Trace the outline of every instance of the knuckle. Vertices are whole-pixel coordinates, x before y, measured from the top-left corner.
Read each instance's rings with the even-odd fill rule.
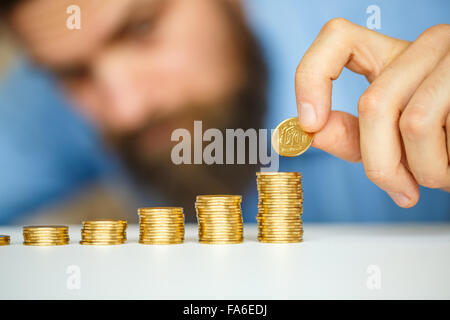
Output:
[[[421,35],[435,37],[445,37],[447,40],[450,35],[450,24],[437,24],[425,30]]]
[[[420,87],[420,100],[423,101],[431,103],[436,99],[438,98],[441,92],[443,87],[445,88],[444,78],[439,78],[432,81],[428,81],[426,85]]]
[[[391,174],[393,173],[388,170],[374,169],[366,169],[366,174],[369,179],[373,182],[378,185],[384,185],[388,183],[393,175]]]
[[[370,116],[380,112],[381,106],[384,104],[382,100],[382,95],[378,93],[375,91],[366,91],[360,98],[358,104],[358,113],[362,116]]]
[[[335,33],[336,32],[343,32],[341,31],[345,29],[350,25],[350,21],[347,20],[343,18],[334,18],[330,20],[322,27],[322,31],[327,33],[331,32]]]
[[[428,188],[435,189],[442,188],[446,186],[446,184],[444,180],[441,176],[437,175],[417,175],[419,176],[415,176],[417,183],[423,186]]]
[[[426,133],[428,125],[426,120],[427,114],[424,108],[419,107],[416,107],[405,110],[400,118],[399,125],[403,138],[411,140],[417,139],[417,138],[422,136]]]

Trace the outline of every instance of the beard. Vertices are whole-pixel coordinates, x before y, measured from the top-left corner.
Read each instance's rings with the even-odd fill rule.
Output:
[[[255,173],[259,168],[259,164],[187,164],[175,165],[171,160],[171,149],[177,142],[171,143],[170,133],[177,128],[186,128],[193,136],[193,126],[194,120],[202,120],[203,132],[209,128],[216,128],[220,130],[225,138],[225,129],[258,129],[262,127],[266,109],[267,73],[266,68],[259,45],[242,20],[229,11],[230,17],[234,19],[232,26],[236,29],[236,33],[239,38],[237,42],[241,48],[245,63],[242,72],[246,80],[241,87],[232,92],[227,98],[217,102],[212,106],[185,106],[180,113],[170,116],[163,116],[153,115],[144,127],[120,137],[116,137],[112,144],[133,181],[145,192],[157,191],[162,197],[159,202],[153,202],[153,206],[179,206],[185,208],[185,216],[187,222],[195,221],[194,201],[197,195],[206,194],[245,194],[250,185],[255,179]],[[165,134],[152,136],[151,132],[161,132]],[[224,152],[223,156],[226,160],[226,149],[223,145]],[[249,150],[247,140],[245,150]],[[158,147],[151,147],[155,142]],[[146,148],[146,142],[150,141]]]

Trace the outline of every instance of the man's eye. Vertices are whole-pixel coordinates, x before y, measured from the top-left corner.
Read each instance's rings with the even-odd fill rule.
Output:
[[[151,32],[153,27],[153,23],[152,19],[145,19],[131,25],[129,27],[127,31],[127,35],[133,37],[138,38],[146,36]]]

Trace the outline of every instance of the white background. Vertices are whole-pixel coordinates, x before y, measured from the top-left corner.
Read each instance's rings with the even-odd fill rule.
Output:
[[[245,225],[246,238],[244,244],[232,245],[207,245],[197,243],[196,225],[186,226],[186,243],[179,245],[141,245],[137,243],[138,226],[130,226],[128,230],[128,243],[123,245],[99,247],[79,245],[80,226],[70,226],[71,245],[58,247],[31,247],[22,245],[21,227],[0,227],[0,234],[11,234],[12,246],[0,247],[0,298],[66,299],[116,298],[131,299],[243,299],[366,298],[370,299],[413,298],[450,298],[450,225],[326,225],[305,224],[304,242],[299,244],[265,244],[256,242],[256,225]],[[370,290],[367,285],[368,275],[367,268],[371,265],[377,265],[380,271],[381,290]],[[66,285],[70,275],[65,272],[70,265],[79,266],[81,274],[79,290],[69,290]]]

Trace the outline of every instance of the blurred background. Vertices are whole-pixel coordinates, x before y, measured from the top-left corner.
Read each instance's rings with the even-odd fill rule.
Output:
[[[203,129],[216,128],[223,131],[227,128],[273,128],[284,119],[297,115],[294,88],[294,76],[297,65],[323,25],[332,18],[341,17],[390,36],[412,41],[429,27],[441,23],[450,23],[450,2],[444,0],[422,1],[355,1],[233,0],[199,1],[177,0],[70,0],[6,0],[2,5],[3,15],[0,36],[0,224],[43,223],[80,223],[82,219],[105,218],[124,218],[137,223],[136,208],[146,206],[184,206],[187,221],[195,221],[194,201],[197,194],[243,194],[244,221],[255,222],[257,197],[255,172],[260,171],[260,165],[174,165],[169,157],[175,143],[169,139],[174,129],[185,128],[192,133],[194,120],[203,120]],[[366,178],[361,164],[348,163],[318,150],[311,149],[298,158],[280,158],[280,171],[299,171],[303,174],[304,204],[304,222],[393,222],[450,221],[450,195],[442,191],[421,188],[421,199],[415,207],[407,209],[398,208],[388,196]],[[333,108],[356,114],[357,101],[368,85],[365,78],[345,70],[333,87]],[[378,14],[380,24],[372,25],[374,14]]]
[[[11,40],[9,36],[5,29],[6,28],[0,28],[0,35],[1,39],[0,44],[0,79],[3,79],[4,74],[11,63],[13,58],[14,51],[14,47],[12,39]]]

